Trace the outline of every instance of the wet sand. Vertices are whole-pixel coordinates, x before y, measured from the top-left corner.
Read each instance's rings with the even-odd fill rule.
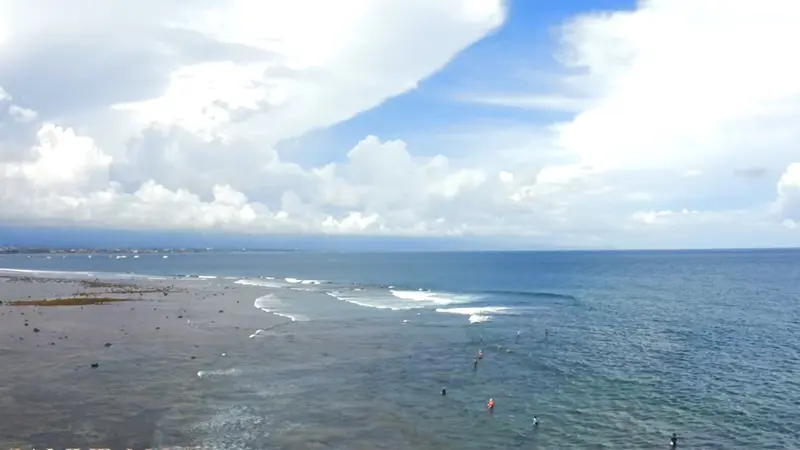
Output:
[[[0,280],[0,397],[0,448],[118,447],[143,448],[154,445],[186,445],[188,437],[172,430],[185,429],[204,413],[205,405],[200,390],[193,388],[199,370],[225,369],[227,360],[247,357],[255,348],[248,336],[254,331],[286,323],[281,318],[259,313],[252,305],[260,291],[251,288],[181,280],[179,289],[172,280],[154,280],[127,282],[88,282],[84,280],[3,276]],[[78,306],[19,306],[9,302],[76,297],[124,298],[130,301]]]

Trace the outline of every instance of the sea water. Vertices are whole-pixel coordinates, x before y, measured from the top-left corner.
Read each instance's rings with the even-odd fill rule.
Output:
[[[355,253],[274,252],[147,255],[136,258],[0,256],[0,266],[38,275],[113,278],[138,277],[256,288],[252,313],[278,316],[287,323],[277,335],[250,329],[216,339],[238,341],[248,337],[264,348],[264,358],[250,355],[187,377],[184,389],[203,402],[202,411],[171,425],[164,411],[151,413],[158,435],[179,437],[188,443],[219,448],[477,449],[496,448],[632,449],[667,448],[671,433],[678,433],[683,448],[723,449],[738,448],[779,449],[800,448],[800,270],[798,250],[752,251],[612,252]],[[473,360],[480,349],[485,355],[474,371]],[[488,398],[496,400],[493,414],[486,413]]]

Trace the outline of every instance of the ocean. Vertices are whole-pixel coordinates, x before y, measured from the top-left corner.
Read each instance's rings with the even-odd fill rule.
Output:
[[[227,348],[245,341],[251,348],[231,355],[224,364],[170,385],[171,397],[188,399],[178,406],[171,400],[141,419],[155,424],[142,439],[226,449],[507,449],[669,449],[669,435],[677,432],[681,449],[800,449],[800,250],[733,250],[727,251],[376,253],[276,252],[141,255],[138,259],[79,255],[0,256],[0,267],[54,276],[157,279],[177,277],[174,282],[211,289],[250,289],[248,325],[261,321],[282,324],[263,340],[254,329],[214,333],[214,344]],[[475,370],[473,360],[480,349],[484,354]],[[490,397],[496,405],[492,414],[485,409]],[[114,393],[121,403],[131,392]]]

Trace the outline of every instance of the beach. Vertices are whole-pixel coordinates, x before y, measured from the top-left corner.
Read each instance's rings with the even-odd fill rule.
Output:
[[[3,275],[0,326],[4,333],[0,353],[4,366],[0,379],[4,409],[0,413],[0,448],[130,448],[197,446],[214,449],[307,448],[372,449],[376,448],[409,449],[459,448],[438,435],[434,426],[427,430],[399,404],[413,403],[420,387],[450,381],[448,375],[407,384],[415,377],[410,363],[418,352],[423,362],[443,374],[453,369],[449,360],[436,361],[427,349],[414,350],[428,341],[415,342],[401,331],[402,320],[365,313],[354,318],[358,325],[340,320],[313,322],[259,310],[265,288],[226,280],[191,278],[96,280],[81,274],[65,278],[51,273],[44,277]],[[14,301],[73,298],[118,298],[126,301],[71,306],[21,306]]]
[[[181,418],[201,414],[204,407],[201,390],[191,386],[200,371],[223,371],[227,369],[226,358],[241,358],[250,334],[257,329],[285,323],[279,318],[265,315],[253,323],[253,300],[257,295],[245,286],[229,289],[204,282],[202,288],[185,282],[178,289],[171,280],[107,282],[71,279],[7,276],[0,283],[0,329],[2,333],[0,352],[3,368],[0,372],[0,448],[49,448],[78,447],[143,448],[158,444],[167,445],[186,444],[186,436],[164,430],[186,429]],[[77,306],[15,306],[12,301],[38,299],[75,298],[77,294],[91,294],[87,297],[113,297],[131,300],[112,303]],[[179,422],[179,426],[161,427],[153,421],[156,416]],[[167,417],[165,411],[180,411]]]

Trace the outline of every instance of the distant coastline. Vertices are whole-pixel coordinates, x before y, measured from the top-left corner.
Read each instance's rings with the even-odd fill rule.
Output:
[[[19,254],[31,255],[40,254],[57,254],[61,255],[72,254],[176,254],[199,253],[261,252],[292,252],[299,251],[296,249],[271,248],[259,249],[238,248],[234,249],[196,248],[88,248],[63,248],[41,247],[24,247],[0,246],[0,255]]]

